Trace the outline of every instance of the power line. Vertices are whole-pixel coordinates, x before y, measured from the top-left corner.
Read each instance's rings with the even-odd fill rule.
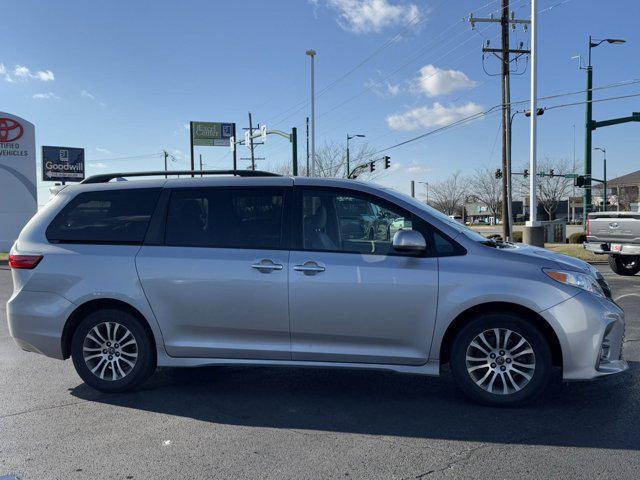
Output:
[[[451,123],[398,143],[376,151],[371,154],[371,156],[408,144],[454,127],[488,115],[502,108],[502,104],[498,104],[484,111],[473,114],[455,121]],[[591,100],[591,103],[610,101],[635,97],[640,96],[640,93],[626,95],[606,98],[603,99]],[[579,105],[589,103],[588,101],[581,101],[556,105],[548,107],[544,107],[545,110],[549,110]]]
[[[385,42],[372,53],[344,74],[319,91],[318,96],[324,93],[352,73],[368,62],[369,60],[389,46],[394,44],[404,31],[411,27],[416,16],[414,16],[395,36]],[[426,50],[430,49],[432,45],[441,37],[457,26],[465,22],[464,18],[452,24],[430,40],[428,44],[420,48],[417,55],[415,55],[406,63],[386,77],[376,82],[379,84],[422,56]],[[276,118],[284,114],[294,111],[276,123],[277,126],[301,111],[309,104],[309,100],[307,99],[296,103],[292,106],[281,112],[269,118],[266,122],[269,123]],[[500,1],[501,0],[492,0],[474,11],[474,13]],[[369,88],[365,89],[363,93],[376,86],[375,83]],[[425,16],[416,26],[425,21],[427,17]]]
[[[353,73],[367,63],[377,55],[396,42],[408,28],[415,27],[427,20],[425,15],[420,20],[420,13],[416,13],[401,29],[401,30],[381,45],[359,62],[337,78],[317,92],[316,97],[320,96]],[[307,106],[309,103],[309,99],[304,99],[283,111],[267,119],[266,122],[270,122],[281,115],[289,112],[297,107],[302,106],[290,115],[294,115]],[[288,116],[278,121],[278,125],[291,116]]]
[[[155,152],[157,153],[144,154],[132,156],[119,157],[102,159],[92,159],[87,161],[96,162],[105,162],[125,160],[144,158],[153,158],[162,156],[164,152]]]

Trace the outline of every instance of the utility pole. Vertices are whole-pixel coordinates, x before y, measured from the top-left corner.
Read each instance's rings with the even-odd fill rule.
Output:
[[[233,150],[233,170],[236,171],[237,169],[237,143],[238,141],[236,129],[236,123],[233,123],[233,143],[234,141]]]
[[[306,117],[306,176],[309,177],[310,175],[309,152],[309,117]]]
[[[252,121],[252,116],[251,112],[248,112],[249,122],[249,128],[242,128],[245,132],[245,140],[244,144],[250,149],[250,158],[241,158],[241,160],[251,160],[251,170],[256,171],[256,161],[266,159],[263,157],[255,157],[255,147],[263,144],[263,142],[259,142],[255,141],[253,136],[255,131],[260,130],[260,124],[254,128]],[[246,140],[247,136],[246,137],[247,131],[249,135],[248,144]],[[235,156],[234,161],[235,163]]]
[[[488,43],[482,48],[483,54],[490,53],[496,56],[500,60],[501,69],[502,125],[502,170],[504,174],[502,178],[502,208],[503,238],[510,240],[512,235],[511,230],[512,217],[511,198],[511,137],[510,120],[511,116],[510,97],[510,73],[511,53],[515,54],[514,60],[530,52],[522,48],[510,49],[510,41],[509,28],[515,29],[518,24],[522,24],[526,28],[530,21],[526,20],[516,19],[514,14],[509,12],[509,0],[502,0],[502,12],[499,19],[493,17],[493,15],[488,18],[477,18],[470,14],[468,19],[473,29],[476,23],[501,23],[501,48],[490,48]]]
[[[250,143],[251,161],[251,168],[254,172],[255,170],[255,161],[254,152],[253,133],[252,120],[252,116],[251,112],[248,112],[249,120]]]
[[[167,173],[168,169],[168,165],[167,161],[168,157],[168,152],[165,150],[163,150],[164,160],[164,164],[165,178],[168,178]]]
[[[298,165],[297,142],[297,128],[293,126],[290,136],[290,141],[292,145],[292,168],[293,176],[298,176]]]
[[[199,165],[201,174],[201,178],[203,176],[202,171],[203,171],[202,154],[199,154]]]
[[[190,121],[190,165],[192,173],[191,177],[195,176],[193,175],[194,167],[194,154],[193,133],[193,121]]]
[[[310,56],[311,62],[311,176],[315,176],[316,170],[316,160],[315,137],[316,118],[315,115],[315,61],[316,51],[312,49],[306,51],[306,55]]]
[[[411,195],[414,199],[415,197],[415,181],[413,180],[411,180]]]

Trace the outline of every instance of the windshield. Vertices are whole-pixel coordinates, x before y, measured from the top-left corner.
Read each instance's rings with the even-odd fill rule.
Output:
[[[482,242],[488,242],[487,238],[451,217],[446,215],[434,208],[410,196],[395,190],[385,188],[384,190],[409,203],[433,217],[446,224],[457,231],[463,234],[473,241]]]

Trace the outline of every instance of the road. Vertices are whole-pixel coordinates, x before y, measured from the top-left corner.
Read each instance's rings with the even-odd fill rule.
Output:
[[[258,478],[263,479],[515,478],[637,478],[640,467],[640,277],[620,278],[601,266],[628,318],[625,354],[631,365],[630,373],[586,383],[558,384],[533,406],[505,409],[483,407],[467,402],[455,388],[449,377],[438,379],[388,373],[335,370],[219,367],[188,370],[164,369],[156,373],[141,391],[106,396],[81,384],[70,361],[62,362],[19,350],[8,335],[5,310],[0,306],[0,476],[14,474],[25,480],[38,479]],[[0,305],[4,305],[11,292],[10,272],[0,269]]]

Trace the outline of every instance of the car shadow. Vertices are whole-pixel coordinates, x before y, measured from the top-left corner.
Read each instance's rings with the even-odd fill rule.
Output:
[[[305,368],[231,367],[207,367],[195,369],[162,368],[140,389],[129,393],[103,394],[82,384],[70,390],[72,395],[88,401],[190,418],[215,424],[325,431],[430,439],[480,442],[640,450],[640,409],[638,377],[640,363],[632,362],[630,372],[589,382],[553,385],[547,393],[533,404],[516,408],[496,408],[477,405],[466,400],[456,388],[448,374],[437,378],[369,371]]]

